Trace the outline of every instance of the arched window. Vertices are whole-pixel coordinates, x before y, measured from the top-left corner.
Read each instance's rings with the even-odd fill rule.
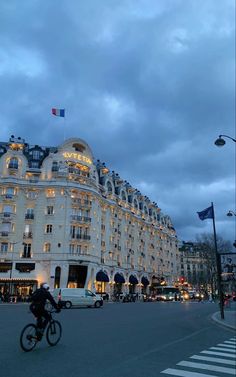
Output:
[[[126,195],[124,189],[121,194],[123,202],[124,201],[126,201]]]
[[[14,157],[10,159],[8,166],[8,168],[14,169],[18,169],[18,159],[15,157]]]
[[[61,267],[57,266],[55,269],[55,277],[54,284],[54,288],[60,288],[60,283],[61,271]]]
[[[108,180],[107,185],[107,191],[110,193],[112,193],[112,185]]]

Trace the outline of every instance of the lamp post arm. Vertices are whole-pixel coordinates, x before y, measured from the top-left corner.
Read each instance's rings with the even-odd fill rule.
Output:
[[[233,138],[227,135],[219,135],[220,138],[223,137],[229,138],[230,139],[235,142],[236,142],[236,139]]]

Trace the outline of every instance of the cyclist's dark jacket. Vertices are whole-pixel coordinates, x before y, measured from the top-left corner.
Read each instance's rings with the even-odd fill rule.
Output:
[[[32,301],[32,304],[30,305],[34,305],[37,309],[41,310],[45,308],[44,307],[46,303],[47,300],[50,301],[50,302],[55,309],[58,309],[58,305],[57,304],[50,293],[50,292],[43,288],[39,288],[33,293],[31,297]]]

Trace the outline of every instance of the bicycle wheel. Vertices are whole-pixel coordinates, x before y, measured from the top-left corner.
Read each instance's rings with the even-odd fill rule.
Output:
[[[28,352],[32,350],[36,345],[38,340],[37,337],[36,333],[37,329],[36,325],[32,324],[27,324],[23,329],[20,336],[20,344],[22,349],[26,352]]]
[[[62,333],[62,328],[60,322],[56,320],[51,320],[47,328],[46,335],[46,337],[47,341],[50,346],[55,346],[59,341],[61,337]]]

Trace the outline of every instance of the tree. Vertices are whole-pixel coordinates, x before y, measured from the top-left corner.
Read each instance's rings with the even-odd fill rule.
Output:
[[[213,234],[205,233],[196,235],[196,240],[197,240],[196,244],[200,254],[205,263],[206,269],[205,283],[211,285],[212,292],[215,292],[216,288],[216,277],[217,271],[216,262],[215,243]],[[217,242],[217,249],[218,253],[223,253],[231,251],[231,245],[230,241],[225,241],[221,236],[217,236],[216,240]]]

